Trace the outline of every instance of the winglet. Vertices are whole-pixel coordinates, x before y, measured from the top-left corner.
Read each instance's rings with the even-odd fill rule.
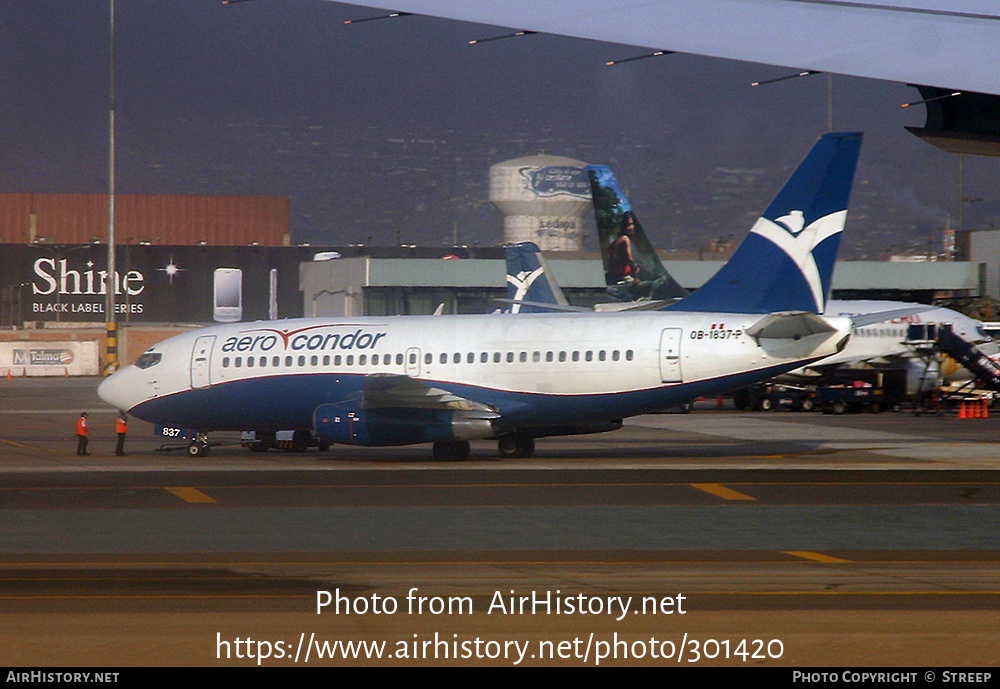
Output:
[[[829,296],[841,232],[845,225],[848,203],[862,138],[861,133],[832,133],[822,136],[751,230],[727,264],[696,292],[667,308],[684,311],[718,311],[734,313],[769,313],[783,311],[806,311],[822,314]]]

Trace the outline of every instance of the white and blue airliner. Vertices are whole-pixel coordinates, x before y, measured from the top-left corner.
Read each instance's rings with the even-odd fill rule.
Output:
[[[314,435],[324,444],[384,446],[432,443],[436,459],[465,460],[472,439],[497,439],[502,457],[530,457],[538,437],[608,431],[619,427],[623,419],[744,386],[806,365],[841,351],[851,335],[851,319],[822,317],[862,139],[858,133],[833,133],[821,137],[724,268],[696,293],[662,310],[648,311],[294,319],[219,325],[173,337],[154,346],[101,384],[98,393],[103,400],[149,423],[197,432],[190,448],[193,456],[206,452],[208,432],[252,429],[263,435],[289,429]]]

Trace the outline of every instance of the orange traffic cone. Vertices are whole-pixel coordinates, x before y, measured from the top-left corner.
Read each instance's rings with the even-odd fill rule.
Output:
[[[990,405],[988,400],[983,400],[983,414],[982,418],[989,418],[989,407]]]
[[[12,381],[12,377],[11,370],[7,368],[7,372],[6,377],[7,381]]]
[[[967,404],[963,400],[960,404],[959,414],[959,418],[962,419],[968,418],[967,411]]]

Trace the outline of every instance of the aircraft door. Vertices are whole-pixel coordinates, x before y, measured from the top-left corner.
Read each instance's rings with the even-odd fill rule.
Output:
[[[204,388],[210,386],[211,382],[210,375],[210,368],[212,351],[214,347],[216,335],[198,337],[195,342],[192,352],[191,367],[191,384],[192,388]]]
[[[673,383],[682,382],[681,355],[680,351],[682,330],[678,328],[667,328],[662,331],[660,346],[660,369],[662,383]]]
[[[406,350],[405,369],[406,375],[413,377],[420,376],[421,367],[420,362],[421,352],[419,348],[409,348]]]

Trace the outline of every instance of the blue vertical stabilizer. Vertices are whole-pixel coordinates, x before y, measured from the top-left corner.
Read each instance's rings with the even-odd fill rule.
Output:
[[[706,284],[689,296],[666,308],[671,310],[743,313],[769,313],[785,311],[806,311],[822,314],[829,295],[840,238],[846,219],[848,203],[862,138],[861,133],[832,133],[822,136],[751,230],[732,257]]]
[[[530,241],[506,246],[507,280],[507,298],[513,302],[536,302],[540,304],[567,305],[568,303],[558,284],[550,280],[544,259],[538,246]],[[528,304],[512,303],[511,313],[549,312],[552,310]]]

